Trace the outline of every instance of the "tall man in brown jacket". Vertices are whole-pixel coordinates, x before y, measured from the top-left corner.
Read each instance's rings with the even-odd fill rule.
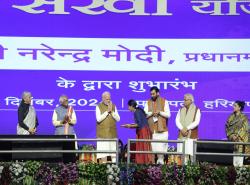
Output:
[[[147,115],[148,121],[152,135],[152,139],[157,140],[168,140],[168,131],[167,122],[169,117],[170,119],[170,111],[168,101],[160,96],[159,90],[158,87],[151,87],[150,91],[151,97],[147,102],[145,106],[144,110]],[[166,143],[152,143],[152,151],[165,152],[167,152],[168,148],[168,144]],[[164,164],[164,155],[162,154],[158,154],[157,156],[158,158],[157,163],[160,164]]]
[[[96,134],[98,139],[113,139],[117,138],[117,135],[116,122],[120,121],[120,117],[117,110],[116,106],[112,103],[111,98],[111,96],[109,92],[104,92],[102,95],[102,102],[96,106],[96,111],[97,129]],[[116,142],[108,141],[98,141],[97,144],[97,150],[112,150],[116,151]],[[116,161],[115,153],[111,154],[107,153],[100,154],[102,153],[98,153],[97,155],[97,159],[104,158],[108,156],[112,156],[112,162]]]

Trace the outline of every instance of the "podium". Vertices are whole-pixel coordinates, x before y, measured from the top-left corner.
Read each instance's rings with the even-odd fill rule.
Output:
[[[19,139],[21,140],[9,141],[0,141],[0,151],[3,150],[75,150],[75,141],[23,141],[20,139],[73,139],[76,137],[73,135],[0,135],[0,140],[1,138],[8,139]],[[52,162],[75,162],[76,160],[76,154],[74,153],[39,153],[35,152],[33,153],[0,153],[0,161],[23,160],[34,160]]]

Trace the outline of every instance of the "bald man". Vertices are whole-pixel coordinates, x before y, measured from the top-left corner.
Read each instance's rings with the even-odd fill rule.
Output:
[[[69,106],[68,101],[68,97],[65,95],[61,95],[59,99],[60,106],[59,106],[54,110],[52,120],[53,124],[55,127],[55,135],[75,135],[75,133],[74,128],[73,128],[77,121],[75,112],[73,108]]]
[[[179,134],[178,139],[181,140],[185,141],[185,152],[186,156],[185,158],[185,162],[187,162],[190,154],[191,159],[192,161],[193,155],[193,140],[197,139],[198,137],[198,126],[200,122],[201,114],[200,110],[194,103],[194,98],[192,94],[185,94],[184,97],[184,105],[178,112],[176,118],[176,125],[179,130]],[[182,144],[178,142],[177,146],[177,150],[178,152],[182,152]]]
[[[96,134],[98,139],[113,139],[117,138],[117,135],[116,122],[120,121],[120,117],[117,110],[116,106],[112,103],[111,98],[111,96],[109,92],[104,92],[102,95],[102,102],[96,106],[96,111],[97,129]],[[112,150],[116,151],[116,142],[106,141],[104,142],[101,141],[97,142],[97,150]],[[115,153],[111,154],[105,153],[101,154],[97,153],[97,159],[102,159],[103,162],[107,156],[111,156],[112,162],[116,161]]]
[[[36,133],[38,124],[38,121],[35,109],[34,108],[31,104],[32,96],[30,92],[25,91],[22,95],[22,100],[19,106],[18,111],[18,117],[17,134],[20,135],[33,135]]]

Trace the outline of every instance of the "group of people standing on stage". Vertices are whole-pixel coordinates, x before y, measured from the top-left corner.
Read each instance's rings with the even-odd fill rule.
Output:
[[[146,102],[144,109],[138,106],[136,101],[132,99],[128,101],[128,107],[130,111],[134,113],[134,123],[121,125],[122,126],[128,128],[136,128],[136,139],[149,139],[167,141],[168,139],[168,120],[171,115],[168,101],[160,96],[160,90],[156,87],[151,87],[150,92],[151,98]],[[201,114],[200,110],[194,103],[194,97],[190,94],[186,94],[184,97],[184,106],[179,111],[176,118],[176,124],[179,130],[179,135],[178,139],[186,141],[191,141],[198,138],[198,127],[200,120]],[[116,138],[116,128],[116,121],[120,121],[113,115],[119,115],[111,110],[110,106],[115,107],[115,105],[111,102],[111,98],[110,93],[106,92],[103,95],[103,101],[96,107],[97,117],[97,137],[101,139],[104,138]],[[136,151],[145,151],[164,152],[168,151],[168,144],[165,142],[160,143],[154,142],[151,143],[147,142],[136,142]],[[136,154],[135,159],[137,163],[154,163],[154,155],[150,154]],[[157,164],[164,164],[164,154],[157,154]],[[111,150],[115,147],[110,147],[103,145],[97,146],[97,150]],[[192,155],[193,151],[194,150],[190,149],[185,151],[187,155]],[[177,147],[178,152],[182,152],[182,146],[180,143]],[[105,131],[105,136],[98,135],[98,133],[103,131],[104,129]],[[193,142],[188,142],[186,148],[190,148],[189,144]],[[100,116],[99,114],[100,110],[97,109],[102,109]],[[105,103],[104,99],[108,100]],[[99,116],[103,119],[98,119]]]
[[[156,87],[151,87],[150,92],[151,97],[146,103],[144,108],[139,107],[136,101],[132,99],[128,101],[128,108],[134,115],[134,123],[121,125],[122,126],[128,128],[136,128],[136,139],[147,139],[160,140],[164,141],[168,140],[168,120],[171,115],[168,101],[160,96],[160,90]],[[185,161],[187,161],[190,156],[192,161],[193,151],[193,140],[198,139],[198,128],[201,117],[201,112],[194,102],[194,98],[192,94],[184,94],[184,106],[180,108],[175,119],[176,125],[179,131],[178,139],[184,141],[184,143],[186,157]],[[102,95],[102,102],[96,106],[96,135],[98,139],[113,139],[117,138],[117,131],[116,122],[120,121],[120,117],[116,107],[111,100],[111,94],[105,91]],[[236,101],[234,104],[234,110],[228,119],[226,126],[226,133],[230,141],[248,142],[248,118],[242,112],[244,108],[244,102]],[[55,134],[59,135],[66,134],[75,135],[74,127],[73,127],[76,122],[76,114],[72,107],[68,105],[68,96],[62,95],[59,100],[60,104],[54,111],[52,121],[56,129]],[[31,92],[23,92],[22,100],[18,109],[18,119],[17,134],[35,134],[38,124],[36,113],[34,108],[31,104]],[[168,149],[168,144],[165,142],[160,143],[152,142],[136,142],[136,150],[143,151],[166,152]],[[97,141],[97,150],[116,150],[116,143],[111,141]],[[136,163],[154,163],[154,155],[150,154],[136,154]],[[109,155],[113,163],[116,159],[115,154],[100,153],[96,154],[98,159],[103,159]],[[157,154],[157,164],[164,164],[164,154]],[[242,165],[243,161],[242,157],[235,157],[234,164],[237,165]],[[237,144],[235,152],[244,152],[245,148],[247,148]],[[181,143],[177,145],[177,152],[182,152],[183,147]]]

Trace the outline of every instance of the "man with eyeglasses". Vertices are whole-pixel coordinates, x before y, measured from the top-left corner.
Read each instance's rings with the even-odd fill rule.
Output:
[[[32,98],[31,92],[25,91],[22,95],[22,100],[18,108],[18,117],[17,134],[20,135],[32,135],[36,134],[37,129],[38,125],[38,121],[35,109],[31,104]]]
[[[61,95],[59,99],[60,106],[57,107],[54,111],[52,119],[54,125],[56,129],[55,130],[55,135],[75,135],[75,132],[73,127],[76,123],[76,116],[75,112],[71,106],[69,106],[68,101],[68,97],[65,95]]]
[[[186,163],[189,159],[189,155],[190,156],[192,161],[193,157],[193,140],[197,139],[198,137],[198,126],[200,122],[201,114],[200,110],[194,103],[194,98],[192,94],[185,94],[184,97],[184,105],[178,112],[176,118],[176,125],[179,130],[179,134],[178,139],[181,140],[185,141],[185,155],[186,153],[185,161]],[[182,152],[182,143],[178,143],[177,146],[177,152]]]
[[[96,122],[97,120],[96,127],[96,134],[98,139],[116,139],[117,137],[117,129],[116,124],[119,120],[120,122],[120,117],[118,113],[116,105],[112,103],[111,99],[111,95],[109,92],[105,91],[102,95],[102,102],[97,105],[96,108]],[[97,150],[103,150],[116,151],[116,142],[112,141],[98,141],[97,144]],[[111,162],[115,163],[116,161],[116,157],[115,153],[97,153],[97,161],[100,163],[105,163],[111,160]]]

